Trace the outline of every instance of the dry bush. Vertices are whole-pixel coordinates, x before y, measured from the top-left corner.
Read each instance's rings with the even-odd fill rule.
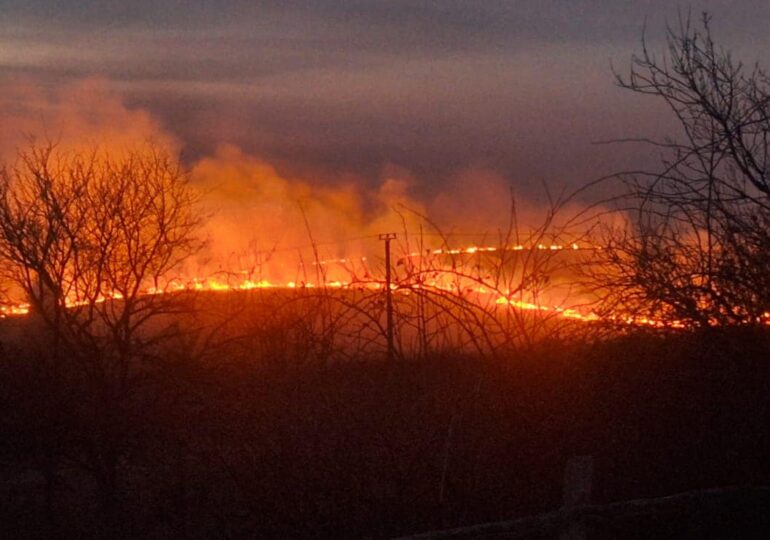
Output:
[[[605,292],[605,309],[687,326],[761,323],[770,309],[770,233],[770,80],[762,68],[745,66],[713,42],[709,17],[705,14],[699,27],[691,24],[689,16],[680,18],[678,26],[668,29],[666,51],[661,59],[650,53],[643,39],[642,54],[633,57],[629,76],[618,76],[619,86],[639,94],[652,96],[665,103],[681,127],[681,136],[660,141],[641,141],[659,149],[664,159],[657,170],[644,170],[618,174],[626,189],[622,210],[627,210],[630,226],[611,229],[594,280]]]
[[[0,170],[0,256],[4,280],[12,284],[11,293],[21,292],[31,305],[30,316],[21,329],[27,333],[26,352],[36,358],[37,372],[29,375],[42,384],[37,389],[33,383],[26,388],[48,406],[49,416],[62,419],[81,436],[65,445],[48,449],[57,456],[47,458],[48,480],[53,487],[57,469],[65,462],[87,472],[95,481],[105,518],[109,520],[116,506],[122,459],[140,446],[145,426],[136,420],[144,415],[144,407],[156,399],[147,383],[159,365],[159,345],[177,334],[178,325],[168,318],[185,309],[184,302],[167,295],[146,295],[147,287],[157,285],[200,245],[194,237],[200,220],[196,212],[196,198],[179,163],[157,147],[150,146],[115,157],[96,149],[80,152],[66,152],[51,144],[40,146],[34,144],[20,153],[15,165]],[[46,443],[48,435],[59,432],[50,425],[37,434]]]

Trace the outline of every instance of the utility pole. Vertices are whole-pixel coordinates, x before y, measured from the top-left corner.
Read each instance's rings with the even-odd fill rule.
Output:
[[[379,235],[379,239],[385,242],[385,276],[387,325],[387,357],[389,361],[393,361],[395,357],[394,336],[393,309],[391,283],[391,269],[390,246],[390,241],[396,238],[396,233],[385,233]]]

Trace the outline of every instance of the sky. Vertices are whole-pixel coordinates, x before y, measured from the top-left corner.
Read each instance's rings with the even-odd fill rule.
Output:
[[[105,129],[114,137],[133,130],[172,139],[184,160],[190,164],[234,153],[269,164],[280,175],[322,185],[357,184],[363,191],[381,189],[386,177],[406,178],[408,194],[422,200],[437,200],[454,190],[472,198],[474,177],[488,177],[534,197],[545,185],[575,187],[600,176],[658,158],[650,149],[597,145],[597,141],[630,136],[656,136],[676,129],[663,108],[653,100],[628,93],[614,85],[612,67],[624,72],[645,28],[652,46],[660,48],[665,21],[676,21],[677,11],[712,12],[715,39],[747,62],[770,60],[770,3],[762,0],[712,0],[679,4],[661,0],[438,0],[434,1],[300,0],[253,1],[235,0],[1,0],[0,5],[0,101],[0,135],[13,142],[17,132],[45,131],[56,133]]]

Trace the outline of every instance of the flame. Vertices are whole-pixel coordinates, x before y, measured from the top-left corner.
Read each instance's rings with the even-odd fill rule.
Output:
[[[523,292],[502,294],[492,287],[480,284],[467,285],[452,279],[452,274],[447,271],[443,277],[439,269],[435,278],[420,282],[391,284],[392,289],[397,292],[407,294],[414,290],[442,291],[457,294],[467,293],[476,295],[480,299],[493,299],[493,304],[501,308],[542,313],[569,320],[588,323],[602,321],[625,325],[656,328],[683,329],[687,326],[683,321],[658,319],[652,317],[628,315],[620,313],[602,316],[593,311],[523,300]],[[170,279],[161,286],[151,286],[142,291],[141,295],[157,295],[192,291],[219,293],[273,289],[280,290],[312,289],[317,288],[378,291],[384,288],[382,280],[343,280],[338,278],[315,281],[272,281],[268,279],[253,279],[248,271],[241,271],[224,278],[220,276],[193,277],[186,280]],[[471,255],[502,251],[548,251],[601,249],[590,246],[583,246],[573,243],[565,245],[540,243],[530,247],[520,244],[498,247],[473,245],[461,248],[438,248],[427,251],[433,255]],[[32,306],[25,301],[0,306],[0,319],[29,315]],[[345,265],[353,260],[349,256],[314,261],[312,265],[324,267]],[[95,300],[100,303],[124,298],[119,292],[103,293]],[[88,305],[89,301],[72,297],[66,299],[66,307],[73,308]],[[770,325],[770,311],[762,316],[764,323]],[[417,252],[409,252],[406,257],[416,258],[424,256]],[[366,256],[355,259],[366,263]]]
[[[27,315],[30,310],[30,303],[18,303],[20,304],[15,304],[3,306],[0,306],[0,318],[6,318],[12,316],[18,316]]]
[[[252,278],[249,271],[242,271],[221,276],[197,276],[184,280],[176,278],[170,279],[164,284],[147,287],[141,294],[146,295],[157,295],[187,291],[224,292],[257,290],[264,289],[306,289],[315,288],[380,290],[384,287],[381,281],[372,279],[360,280],[347,280],[335,277],[324,280],[299,281],[295,279],[286,281],[275,281]],[[487,298],[498,293],[491,287],[480,285],[466,285],[455,283],[451,278],[451,273],[420,283],[393,284],[393,290],[428,289],[457,293],[465,291]],[[438,248],[428,251],[433,255],[472,255],[502,251],[546,250],[553,251],[568,249],[589,249],[573,244],[567,247],[560,244],[545,245],[539,244],[530,248],[520,244],[500,247],[472,245],[460,248]],[[585,314],[570,308],[548,306],[511,299],[501,295],[495,302],[499,306],[506,305],[517,309],[555,313],[564,318],[587,321],[598,320],[597,316],[592,313]],[[318,267],[341,267],[354,261],[366,263],[367,258],[338,257],[313,261],[312,265]],[[30,311],[30,303],[15,303],[0,307],[0,318],[27,315]],[[66,306],[72,308],[87,305],[89,301],[70,296],[66,301]],[[121,300],[122,295],[118,292],[101,294],[95,301]],[[418,252],[411,252],[406,255],[413,258],[424,256]]]
[[[599,321],[601,318],[595,312],[582,313],[572,308],[568,308],[557,306],[550,306],[517,300],[502,296],[496,299],[496,304],[500,305],[509,306],[520,310],[553,313],[566,319],[570,319],[587,322]]]

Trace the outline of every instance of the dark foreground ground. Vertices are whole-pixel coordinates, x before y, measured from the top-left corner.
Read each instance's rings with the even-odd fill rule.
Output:
[[[737,330],[663,337],[636,334],[595,345],[544,344],[518,357],[491,359],[448,357],[389,365],[370,361],[307,366],[284,361],[278,353],[250,362],[199,362],[169,354],[168,362],[147,371],[129,394],[114,395],[66,370],[53,375],[40,361],[6,347],[0,365],[0,535],[4,538],[102,537],[115,538],[380,538],[534,514],[560,507],[564,465],[572,455],[592,455],[595,463],[594,501],[603,502],[664,495],[701,488],[770,485],[770,336],[762,331]],[[591,524],[591,538],[741,538],[770,536],[770,496],[736,496],[720,504],[683,508],[649,518]]]

